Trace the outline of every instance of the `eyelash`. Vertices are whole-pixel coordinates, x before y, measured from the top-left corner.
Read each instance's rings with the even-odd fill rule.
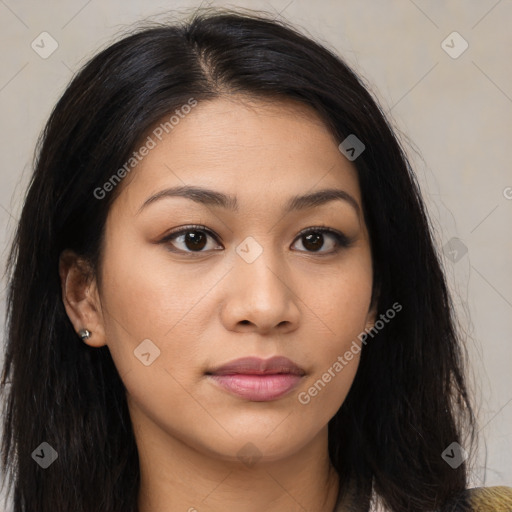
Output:
[[[299,251],[320,256],[330,256],[336,254],[343,248],[347,248],[351,245],[352,241],[342,233],[325,226],[317,226],[308,228],[300,232],[294,241],[311,233],[326,233],[330,235],[335,239],[337,246],[335,249],[329,252]],[[178,229],[168,234],[159,242],[169,244],[175,238],[180,235],[193,231],[203,232],[215,239],[217,243],[219,243],[216,235],[204,225],[189,225]],[[172,252],[186,254],[200,255],[209,251],[185,251],[180,249],[170,248],[168,249]]]

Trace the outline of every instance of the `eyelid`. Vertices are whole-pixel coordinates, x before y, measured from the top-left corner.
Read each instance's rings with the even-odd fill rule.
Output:
[[[340,231],[325,225],[319,225],[310,227],[304,229],[298,233],[296,239],[302,236],[311,232],[316,232],[327,233],[335,236],[340,239],[340,243],[342,242],[348,246],[353,240]]]
[[[195,224],[191,224],[189,225],[181,226],[172,230],[165,235],[164,240],[172,236],[172,235],[181,234],[182,232],[193,231],[194,229],[204,231],[217,239],[217,235],[207,227],[203,225]]]

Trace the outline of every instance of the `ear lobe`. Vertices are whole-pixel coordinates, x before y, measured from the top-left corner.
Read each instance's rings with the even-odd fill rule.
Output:
[[[369,330],[374,327],[376,322],[378,309],[379,291],[375,290],[372,296],[370,307],[367,317],[366,329]]]
[[[377,310],[375,305],[369,312],[367,318],[366,326],[366,330],[371,330],[375,325],[376,320],[377,316]]]
[[[90,338],[82,340],[87,344],[94,347],[99,347],[106,344],[101,307],[96,281],[93,271],[87,261],[77,255],[72,251],[66,250],[61,253],[59,261],[59,273],[61,282],[62,298],[67,314],[77,333],[82,329],[87,329],[91,334]]]

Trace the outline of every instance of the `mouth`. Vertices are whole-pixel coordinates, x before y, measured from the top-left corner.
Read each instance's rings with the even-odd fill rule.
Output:
[[[207,378],[217,386],[226,391],[241,398],[251,401],[269,401],[276,400],[290,393],[299,383],[305,374],[304,370],[289,359],[281,356],[271,358],[266,360],[254,357],[249,357],[235,360],[206,372]]]

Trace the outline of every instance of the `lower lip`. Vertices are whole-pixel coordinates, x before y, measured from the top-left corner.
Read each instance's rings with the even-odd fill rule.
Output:
[[[264,375],[244,374],[230,374],[228,375],[209,375],[210,378],[223,388],[234,394],[251,401],[268,401],[275,400],[285,395],[297,386],[302,377],[294,374],[268,374]]]

